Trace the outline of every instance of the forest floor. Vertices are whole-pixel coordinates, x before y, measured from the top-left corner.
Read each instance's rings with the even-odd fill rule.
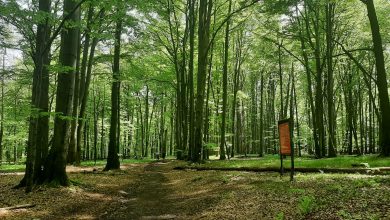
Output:
[[[290,182],[288,175],[282,177],[277,173],[270,173],[211,171],[174,170],[173,167],[187,165],[183,162],[171,161],[158,161],[145,163],[126,163],[117,171],[101,172],[102,166],[92,167],[68,167],[69,176],[72,181],[72,186],[67,188],[48,186],[42,186],[35,188],[33,192],[26,195],[22,189],[15,190],[11,189],[23,177],[18,173],[0,173],[0,219],[390,219],[390,175],[375,176],[356,174],[297,174],[294,182]],[[6,210],[1,208],[23,204],[34,204],[33,208]]]

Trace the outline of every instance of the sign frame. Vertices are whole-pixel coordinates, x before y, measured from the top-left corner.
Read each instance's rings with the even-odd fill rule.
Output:
[[[280,146],[279,151],[281,163],[280,172],[282,176],[284,172],[283,161],[284,156],[291,156],[291,160],[290,177],[290,181],[293,181],[294,177],[294,152],[293,133],[293,122],[292,118],[287,118],[289,119],[286,119],[278,121],[279,142],[279,144]],[[282,126],[288,126],[289,134],[289,140],[288,140],[290,144],[290,153],[283,153],[282,151],[282,147],[281,130]]]

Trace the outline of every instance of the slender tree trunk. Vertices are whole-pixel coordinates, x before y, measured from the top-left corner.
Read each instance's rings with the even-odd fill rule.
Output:
[[[108,155],[107,159],[107,163],[104,169],[106,171],[114,169],[120,169],[120,163],[118,155],[118,148],[117,143],[118,133],[117,128],[118,130],[118,114],[119,108],[120,86],[120,56],[121,42],[122,24],[122,20],[119,18],[116,24],[115,37],[114,61],[113,72],[113,77],[111,99],[111,118],[109,138]]]
[[[2,62],[2,67],[3,73],[1,76],[1,105],[0,124],[0,166],[2,165],[3,159],[2,161],[3,155],[3,143],[4,125],[4,87],[4,82],[5,62],[6,48],[4,48],[4,52]]]
[[[260,157],[262,157],[264,152],[264,142],[263,138],[264,122],[263,112],[264,108],[263,106],[264,100],[264,78],[263,74],[261,74],[260,89],[260,125],[259,138],[260,144],[259,151],[258,153]]]
[[[88,10],[87,21],[87,28],[85,32],[85,37],[82,60],[81,64],[81,68],[78,68],[78,73],[75,80],[75,85],[73,109],[73,115],[76,119],[72,121],[71,130],[71,137],[69,146],[68,159],[68,163],[73,163],[80,164],[80,157],[77,155],[81,153],[78,149],[78,143],[81,143],[76,139],[80,138],[81,140],[81,136],[78,136],[78,130],[81,128],[78,128],[77,124],[83,124],[78,122],[79,116],[79,109],[83,99],[85,92],[89,88],[86,88],[86,72],[87,68],[88,54],[90,47],[90,41],[91,35],[90,35],[93,16],[94,14],[94,7],[91,3]],[[78,52],[78,63],[80,58],[80,52]],[[81,50],[81,46],[80,44],[79,50]],[[81,121],[84,118],[80,117]]]
[[[301,157],[301,150],[300,133],[300,126],[298,114],[297,96],[295,82],[295,77],[293,73],[293,86],[292,84],[294,97],[295,115],[295,123],[297,132],[296,141],[297,139],[298,152],[298,156]]]
[[[86,113],[86,109],[88,100],[90,83],[92,74],[94,59],[96,47],[99,41],[99,38],[95,36],[90,44],[90,39],[85,44],[89,43],[87,48],[84,48],[83,54],[83,58],[81,66],[81,72],[79,98],[79,105],[77,133],[76,142],[76,164],[80,164],[81,145],[82,135],[85,123],[83,122]],[[102,24],[104,17],[104,12],[103,8],[99,13],[99,24]],[[86,38],[90,38],[90,27],[89,26],[86,34]],[[91,12],[93,16],[93,8],[90,8]],[[88,56],[88,49],[90,50]],[[91,25],[93,24],[88,24]],[[90,49],[89,46],[90,45]]]
[[[172,97],[171,104],[171,109],[170,126],[170,143],[169,152],[169,156],[173,156],[173,152],[174,152],[173,148],[174,144],[174,138],[175,128],[174,124],[175,118],[175,107],[174,100]]]
[[[190,157],[192,158],[194,157],[193,152],[195,152],[190,149],[194,149],[195,143],[195,131],[194,127],[195,119],[194,103],[195,99],[194,88],[194,61],[195,41],[196,19],[195,12],[195,8],[196,0],[188,0],[189,4],[189,39],[190,45],[188,71],[188,75],[189,105],[189,136],[188,140],[189,140]]]
[[[303,25],[299,18],[298,17],[299,26],[300,24],[299,32],[299,36],[300,42],[302,49],[302,54],[304,62],[305,69],[307,80],[307,86],[308,106],[310,110],[309,118],[309,122],[311,118],[311,123],[309,123],[313,131],[313,140],[315,148],[318,152],[319,146],[318,135],[316,117],[316,113],[315,109],[312,85],[312,71],[310,67],[309,57],[307,51],[307,47],[304,36],[302,35],[304,34],[302,29],[304,29],[307,39],[311,39],[311,35],[310,35],[308,15],[307,11],[308,11],[306,4],[305,5],[305,19]],[[309,149],[312,149],[311,145]],[[308,151],[311,152],[311,150]],[[303,27],[300,26],[305,26]]]
[[[205,144],[209,143],[210,124],[210,120],[211,110],[209,107],[210,93],[213,92],[212,83],[212,64],[214,53],[214,45],[212,42],[211,46],[211,50],[208,63],[209,63],[207,77],[207,88],[206,95],[205,114],[204,126],[203,141]],[[208,148],[204,149],[203,150],[203,155],[202,159],[209,159],[208,150]]]
[[[104,128],[105,110],[105,85],[103,85],[103,98],[102,102],[101,119],[101,144],[100,148],[101,152],[101,159],[104,159],[105,157],[105,151],[106,153],[105,144],[105,135]]]
[[[280,91],[280,107],[281,105],[279,120],[283,120],[285,118],[284,111],[283,91],[283,76],[282,61],[281,46],[283,43],[282,41],[278,47],[278,65],[279,69],[278,71],[279,75],[279,79],[280,87],[279,85]]]
[[[372,38],[374,46],[374,51],[376,62],[377,78],[377,82],[380,108],[381,112],[381,126],[380,134],[381,139],[380,142],[381,152],[380,150],[382,156],[390,156],[390,105],[388,89],[387,77],[386,73],[384,56],[383,49],[382,39],[380,31],[379,23],[377,18],[376,11],[373,0],[366,0],[362,1],[367,5],[367,11],[372,33]]]
[[[149,88],[150,87],[146,86],[145,107],[144,126],[145,132],[144,130],[145,142],[145,150],[143,156],[143,157],[147,157],[148,156],[149,142]]]
[[[226,123],[227,107],[228,93],[227,89],[228,85],[228,68],[229,54],[230,26],[230,19],[229,19],[226,24],[224,44],[224,53],[223,74],[223,81],[222,85],[223,89],[223,93],[222,114],[221,134],[220,155],[220,160],[225,160],[226,158],[225,152],[226,138],[226,134],[225,129],[226,131]],[[229,0],[229,5],[228,14],[230,14],[232,9],[232,0]]]
[[[327,33],[326,31],[327,51],[327,96],[328,118],[328,139],[329,157],[336,157],[336,133],[335,135],[336,130],[335,128],[336,122],[334,101],[333,86],[334,88],[333,69],[333,53],[334,47],[333,43],[334,15],[334,10],[335,4],[329,1],[326,6],[326,18],[327,20],[326,25]]]
[[[200,0],[199,7],[199,15],[198,38],[198,57],[197,92],[197,96],[195,110],[195,144],[193,162],[200,162],[201,158],[201,152],[203,147],[202,138],[203,121],[205,91],[207,71],[208,61],[208,55],[210,39],[210,27],[213,2],[212,0]]]
[[[316,71],[316,84],[315,103],[315,107],[316,123],[317,127],[315,128],[318,132],[318,145],[316,149],[316,155],[319,159],[326,155],[325,140],[325,136],[323,106],[323,84],[321,55],[320,40],[320,34],[319,19],[320,18],[316,17],[315,25],[314,30],[315,28],[315,47],[314,51]]]
[[[94,156],[95,166],[96,164],[97,156],[98,156],[97,152],[98,152],[97,146],[98,142],[98,118],[99,112],[97,111],[98,107],[100,104],[100,100],[96,100],[96,95],[94,92],[93,97],[93,110],[94,130],[94,137],[93,141],[94,149]]]

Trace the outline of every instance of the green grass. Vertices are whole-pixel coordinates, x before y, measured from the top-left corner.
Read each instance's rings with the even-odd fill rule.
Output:
[[[295,167],[316,168],[351,168],[353,164],[368,163],[370,167],[390,167],[390,158],[383,158],[376,155],[369,155],[367,156],[339,156],[335,158],[316,159],[305,157],[295,158]],[[240,159],[221,161],[217,160],[209,161],[199,166],[214,167],[225,167],[227,168],[232,167],[236,168],[241,167],[251,167],[249,168],[258,167],[280,167],[280,157],[277,155],[268,155],[262,158]],[[291,164],[290,157],[283,160],[284,166],[288,168]]]
[[[15,172],[24,172],[25,168],[26,165],[21,163],[22,164],[2,164],[0,167],[0,172],[6,172],[4,173]],[[92,160],[93,161],[82,161],[81,164],[82,168],[83,167],[104,166],[106,164],[106,160],[97,160],[96,163]],[[134,159],[123,159],[125,160],[120,160],[120,163],[123,164],[131,164],[148,163],[157,160],[149,159],[136,160]]]
[[[2,164],[0,167],[0,171],[3,172],[11,172],[24,171],[26,165],[24,164]]]
[[[131,164],[148,163],[153,161],[157,161],[153,159],[144,159],[140,160],[132,159],[126,159],[122,160],[121,158],[120,163],[123,164]],[[81,162],[81,166],[89,167],[92,166],[104,166],[106,164],[106,160],[97,160],[95,165],[95,161],[91,160],[92,161],[83,161]]]
[[[303,196],[300,200],[298,207],[301,214],[305,216],[306,215],[313,211],[313,210],[315,206],[315,198],[312,196]]]

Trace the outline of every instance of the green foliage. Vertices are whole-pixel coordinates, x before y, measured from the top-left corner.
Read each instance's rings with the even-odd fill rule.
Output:
[[[218,147],[219,147],[217,143],[207,143],[204,145],[205,149],[210,149],[208,150],[214,149],[218,149]]]
[[[284,220],[285,218],[285,216],[283,212],[279,212],[275,218],[275,220]]]
[[[95,165],[95,161],[90,160],[88,161],[82,161],[81,166],[90,167],[98,166],[102,166],[106,164],[106,160],[97,160]],[[145,163],[149,163],[154,160],[150,159],[143,159],[139,160],[133,159],[125,159],[120,161],[122,162],[120,163],[125,164],[134,164]]]
[[[295,167],[318,168],[352,168],[352,164],[363,163],[368,163],[372,168],[379,167],[384,167],[388,166],[388,159],[379,157],[376,155],[371,155],[369,156],[362,156],[358,157],[354,156],[341,156],[334,158],[319,159],[315,159],[307,157],[295,158]],[[280,167],[280,159],[279,155],[267,155],[261,158],[250,160],[235,160],[221,161],[217,160],[215,161],[211,161],[201,166],[212,167],[271,167]],[[291,165],[289,157],[284,160],[284,166],[288,168]],[[257,156],[256,154],[251,156]]]
[[[203,177],[201,176],[199,176],[194,178],[190,181],[194,182],[197,182],[203,179]]]
[[[70,182],[73,186],[81,186],[85,184],[81,181],[83,180],[75,179],[71,179]]]
[[[374,179],[368,178],[362,178],[355,181],[355,183],[356,187],[361,188],[374,188],[379,186],[381,184],[379,183]]]
[[[351,214],[344,210],[339,210],[337,213],[338,215],[344,219],[351,219]]]
[[[23,164],[2,164],[0,167],[0,171],[3,172],[20,172],[24,171],[25,167],[25,165]]]
[[[315,206],[315,198],[313,196],[309,195],[307,196],[305,196],[301,197],[298,206],[298,208],[301,214],[305,216],[306,215],[310,213],[314,210]]]
[[[305,193],[306,192],[305,189],[296,188],[293,188],[289,189],[289,192],[293,194],[297,194],[300,195]]]

